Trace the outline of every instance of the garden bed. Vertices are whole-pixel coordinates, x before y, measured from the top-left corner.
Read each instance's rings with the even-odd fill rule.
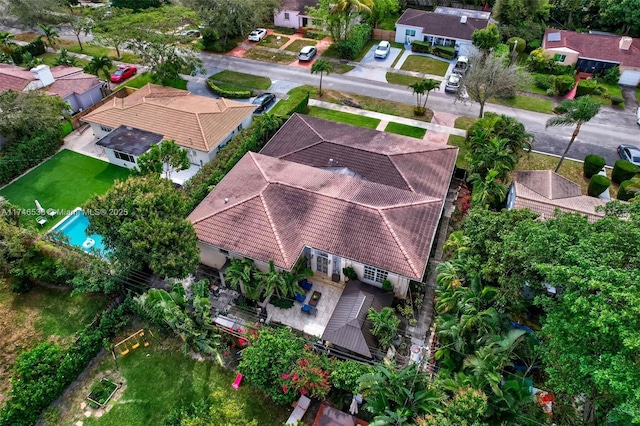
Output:
[[[92,386],[90,394],[86,397],[89,402],[89,406],[96,409],[104,407],[115,393],[119,389],[120,385],[114,383],[107,379],[103,378],[97,382]]]
[[[259,46],[269,48],[273,48],[278,49],[288,42],[290,38],[285,36],[269,35],[257,44]]]

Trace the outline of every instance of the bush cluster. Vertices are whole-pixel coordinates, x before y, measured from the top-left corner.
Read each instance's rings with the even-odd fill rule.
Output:
[[[616,106],[620,106],[624,104],[624,100],[621,96],[613,95],[615,96],[611,96],[611,101],[612,105]]]
[[[224,98],[243,99],[249,98],[254,95],[253,91],[249,89],[245,89],[229,90],[221,87],[217,85],[210,77],[207,81],[208,87],[217,95]]]
[[[605,166],[606,162],[604,158],[594,154],[588,154],[585,158],[583,165],[583,173],[586,178],[590,178],[600,172],[601,169]]]
[[[26,53],[30,53],[34,57],[44,54],[46,51],[45,46],[42,40],[39,37],[38,39],[26,45],[18,47],[11,53],[11,57],[15,64],[18,65],[22,64],[24,61],[22,56]]]
[[[36,423],[40,414],[44,409],[61,395],[64,390],[99,352],[105,339],[111,336],[128,322],[129,300],[113,309],[102,314],[99,319],[79,332],[77,339],[68,350],[63,350],[59,345],[48,342],[44,342],[32,349],[21,354],[16,360],[11,381],[12,387],[7,403],[0,411],[0,426],[29,426]]]
[[[597,174],[592,177],[589,183],[588,188],[588,195],[594,197],[598,197],[602,193],[610,186],[611,182],[606,176]]]
[[[576,97],[592,94],[596,94],[597,95],[602,93],[595,93],[598,85],[596,79],[590,79],[586,80],[581,80],[578,85],[576,92]]]
[[[558,65],[554,59],[547,56],[542,48],[537,48],[530,53],[527,59],[527,69],[532,72],[557,75],[575,75],[575,70],[573,66],[569,65]]]
[[[614,85],[617,84],[621,74],[618,66],[616,66],[606,70],[603,75],[603,81],[608,84]]]
[[[442,57],[446,59],[451,59],[455,58],[455,48],[451,46],[432,46],[429,42],[417,41],[413,41],[411,45],[412,52],[431,54]]]
[[[569,75],[536,75],[534,81],[536,87],[546,90],[550,94],[557,96],[563,96],[575,87],[575,81],[573,77]]]
[[[612,176],[612,181],[620,185],[623,181],[632,179],[639,171],[639,167],[627,160],[620,159],[616,161],[613,168],[611,178]]]
[[[56,153],[62,144],[62,128],[58,128],[40,134],[31,138],[24,138],[20,140],[5,143],[0,154],[2,161],[0,161],[0,185],[6,184],[21,174],[28,169],[37,165],[50,156]]]
[[[620,185],[617,194],[617,199],[623,201],[628,201],[636,196],[635,192],[629,191],[627,190],[628,186],[633,184],[635,183],[631,180],[624,180]]]
[[[372,29],[369,25],[363,24],[359,24],[354,26],[346,40],[339,40],[336,47],[340,58],[352,60],[356,59],[367,43],[371,39]]]

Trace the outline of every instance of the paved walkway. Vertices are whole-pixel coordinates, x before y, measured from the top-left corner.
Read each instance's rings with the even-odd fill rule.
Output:
[[[461,129],[457,129],[453,127],[455,120],[457,116],[446,113],[434,112],[434,117],[431,123],[418,120],[411,119],[375,112],[327,102],[310,99],[309,106],[315,106],[354,114],[373,118],[388,122],[394,122],[428,130],[427,135],[432,131],[443,133],[449,135],[466,136],[466,131]]]

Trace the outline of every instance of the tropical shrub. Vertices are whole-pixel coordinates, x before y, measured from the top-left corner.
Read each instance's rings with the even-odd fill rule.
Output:
[[[16,48],[10,55],[15,64],[18,65],[22,64],[24,61],[23,56],[27,53],[34,57],[44,54],[46,51],[44,43],[40,37],[34,41],[26,45]]]
[[[285,394],[292,390],[298,391],[301,395],[308,395],[314,398],[324,399],[331,389],[330,373],[328,369],[329,363],[328,359],[324,356],[320,356],[310,351],[307,356],[297,361],[296,365],[290,373],[283,374],[282,378],[284,379],[283,390]]]
[[[620,68],[617,66],[607,69],[603,76],[603,81],[608,84],[614,85],[617,84],[621,74],[620,72]]]
[[[343,268],[343,273],[348,279],[352,280],[356,280],[357,278],[357,274],[354,269],[353,267],[349,266]]]
[[[330,377],[333,387],[340,390],[351,393],[356,393],[358,389],[360,377],[373,372],[373,367],[353,361],[342,361],[334,360],[331,369],[331,373]]]
[[[391,346],[395,337],[400,320],[397,317],[394,310],[389,307],[385,307],[379,312],[377,312],[371,307],[368,312],[367,319],[371,321],[371,333],[376,337],[377,337],[380,344],[383,348],[387,348]]]
[[[412,41],[411,46],[411,50],[414,52],[421,53],[425,53],[429,54],[433,53],[433,48],[429,42],[427,42],[415,40],[416,41]]]
[[[605,166],[606,162],[604,158],[594,154],[588,154],[585,158],[583,165],[583,173],[586,178],[590,178],[597,173]]]
[[[597,81],[593,79],[589,79],[587,80],[581,80],[578,85],[576,92],[576,97],[578,97],[586,95],[593,93],[597,86]]]
[[[621,159],[615,162],[611,177],[612,177],[612,181],[618,184],[626,180],[630,180],[638,173],[639,169],[636,165],[626,160]]]
[[[534,83],[536,87],[541,88],[539,89],[547,90],[551,89],[552,85],[551,80],[549,75],[545,75],[545,74],[541,75],[539,74],[534,76]]]
[[[541,41],[537,39],[536,40],[532,40],[527,43],[526,46],[528,52],[532,51],[541,47]]]
[[[388,279],[384,279],[382,283],[382,289],[386,291],[391,291],[393,288],[392,284]]]
[[[617,194],[617,199],[623,201],[628,201],[636,196],[636,193],[627,190],[628,186],[633,184],[634,182],[631,180],[624,180],[620,185]]]
[[[616,96],[611,96],[611,101],[612,105],[617,106],[623,105],[624,103],[624,99],[620,96],[614,95]]]
[[[366,44],[371,39],[372,28],[366,24],[359,24],[354,26],[345,40],[338,41],[337,46],[337,50],[340,58],[353,60],[356,59]]]
[[[573,89],[575,85],[575,79],[570,75],[558,75],[553,79],[554,83],[555,93],[560,96],[564,95]]]
[[[510,51],[512,51],[515,45],[516,52],[520,53],[524,52],[527,46],[526,42],[523,38],[519,37],[512,37],[508,39],[506,43],[509,48]]]
[[[606,176],[597,174],[592,177],[589,183],[588,188],[588,195],[594,197],[598,197],[602,193],[610,186],[611,182]]]

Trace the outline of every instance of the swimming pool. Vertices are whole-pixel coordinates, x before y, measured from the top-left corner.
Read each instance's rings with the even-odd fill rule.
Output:
[[[77,208],[61,221],[52,228],[50,232],[60,232],[69,238],[69,243],[72,245],[77,246],[88,252],[93,249],[101,252],[105,252],[102,237],[96,234],[87,234],[86,231],[89,225],[89,219],[85,216],[80,208]]]

